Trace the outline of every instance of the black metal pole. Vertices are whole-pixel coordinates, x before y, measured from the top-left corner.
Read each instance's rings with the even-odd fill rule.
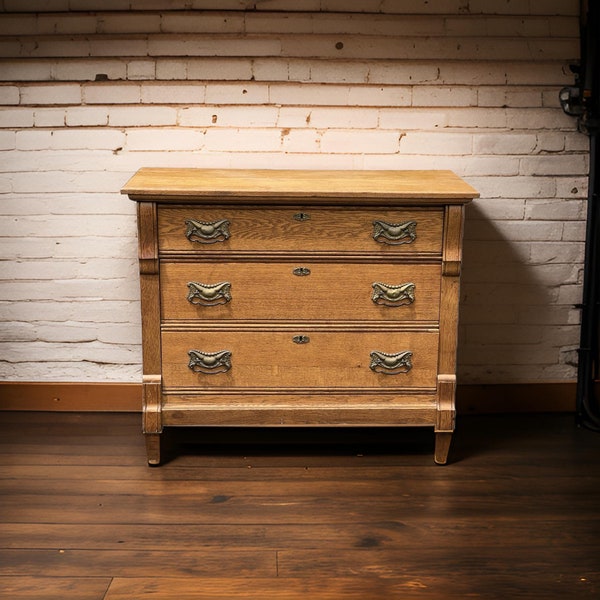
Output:
[[[598,145],[598,134],[600,127],[600,70],[599,49],[597,39],[600,34],[600,9],[598,0],[584,0],[581,4],[581,63],[580,76],[582,113],[580,123],[589,135],[590,143],[590,156],[583,291],[581,309],[581,325],[577,389],[577,423],[600,432],[600,408],[596,392],[600,366],[600,216],[598,178],[600,163],[600,155]]]

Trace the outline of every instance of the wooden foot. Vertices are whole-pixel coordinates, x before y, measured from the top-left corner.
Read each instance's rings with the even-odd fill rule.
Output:
[[[436,464],[440,464],[442,465],[447,463],[448,455],[452,437],[452,432],[440,431],[442,432],[435,432],[435,447],[434,460]]]
[[[160,434],[156,433],[147,433],[145,435],[147,458],[149,465],[160,465]]]

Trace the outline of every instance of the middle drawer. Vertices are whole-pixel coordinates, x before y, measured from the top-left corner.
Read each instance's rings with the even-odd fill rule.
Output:
[[[439,317],[441,266],[437,264],[374,264],[352,263],[348,264],[279,262],[275,263],[219,262],[176,263],[164,262],[160,266],[162,320],[287,320],[291,321],[316,320],[350,320],[437,321]]]

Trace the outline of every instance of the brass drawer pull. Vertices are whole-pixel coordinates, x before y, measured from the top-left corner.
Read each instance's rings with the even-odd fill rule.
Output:
[[[231,221],[225,220],[210,222],[205,222],[192,219],[187,219],[185,222],[187,229],[185,235],[189,241],[207,244],[226,241],[230,237],[229,226]]]
[[[370,369],[377,373],[392,375],[407,373],[412,369],[412,360],[413,353],[410,351],[405,351],[395,354],[389,354],[378,351],[372,351],[370,355],[371,360]]]
[[[232,352],[225,350],[213,353],[207,353],[196,350],[190,350],[188,354],[190,358],[188,366],[194,373],[213,374],[228,372],[231,368],[231,360]]]
[[[416,231],[417,221],[408,221],[397,224],[388,223],[384,221],[377,220],[373,222],[373,232],[372,236],[375,241],[390,245],[395,245],[408,244],[414,242],[417,236]]]
[[[415,301],[415,284],[410,282],[399,285],[391,285],[375,281],[372,285],[373,291],[372,300],[375,304],[392,307],[399,306],[403,306],[411,304]]]
[[[187,282],[189,290],[187,297],[188,302],[194,305],[205,306],[211,306],[225,304],[232,300],[231,289],[231,283],[226,281],[214,284],[206,284],[198,282]]]

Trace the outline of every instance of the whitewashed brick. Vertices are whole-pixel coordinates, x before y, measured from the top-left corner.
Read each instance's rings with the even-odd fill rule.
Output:
[[[269,100],[269,90],[267,86],[254,84],[242,85],[235,83],[229,84],[216,84],[207,86],[205,100],[206,104],[267,104]]]
[[[45,105],[68,104],[73,104],[77,105],[81,103],[81,87],[77,84],[49,84],[45,85],[33,85],[21,87],[21,105]]]
[[[29,35],[37,32],[37,22],[38,18],[34,15],[27,15],[23,14],[17,15],[4,14],[0,22],[0,34],[4,36]]]
[[[187,68],[188,61],[180,59],[166,59],[158,58],[156,61],[156,80],[184,80],[188,79]]]
[[[152,60],[132,60],[127,63],[126,70],[126,78],[129,80],[153,80],[156,76],[156,63]]]
[[[86,84],[83,88],[83,98],[85,103],[90,104],[138,104],[141,100],[141,88],[139,84],[122,84],[110,82],[105,82],[98,84]]]
[[[292,107],[287,106],[279,108],[277,125],[286,128],[301,128],[310,126],[312,110],[310,107]]]
[[[73,129],[55,130],[52,134],[51,148],[72,150],[79,149],[115,149],[123,146],[125,142],[125,136],[124,132],[118,130],[102,129],[83,129]]]
[[[311,153],[320,152],[320,143],[322,134],[314,129],[301,129],[299,130],[284,130],[282,135],[283,147],[283,151],[291,153]]]
[[[537,137],[537,145],[534,152],[561,152],[565,150],[565,134],[561,132],[541,132]]]
[[[79,13],[80,14],[58,13],[56,14],[38,14],[35,18],[35,22],[34,29],[29,29],[29,34],[34,33],[47,35],[58,34],[92,34],[96,32],[97,26],[97,17],[94,15]]]
[[[203,12],[198,13],[192,12],[176,12],[172,14],[167,13],[162,15],[160,28],[165,33],[232,33],[243,31],[246,19],[245,13],[218,13],[214,14]]]
[[[61,81],[93,81],[99,76],[105,76],[110,80],[119,80],[126,79],[127,68],[125,62],[108,59],[90,59],[83,62],[79,60],[71,59],[63,59],[55,62],[52,66],[52,78]]]
[[[231,80],[236,81],[248,81],[252,78],[253,72],[253,66],[251,61],[246,59],[229,59],[210,58],[206,59],[191,59],[187,61],[187,79],[200,81],[204,80],[227,81]]]
[[[534,151],[538,142],[536,134],[515,134],[502,132],[504,133],[473,135],[473,152],[478,155],[483,154],[513,155],[514,154],[528,154]]]
[[[504,198],[498,199],[489,199],[485,198],[477,201],[477,210],[479,214],[479,218],[484,218],[489,221],[504,220],[514,220],[519,221],[523,220],[525,212],[525,201],[521,199],[508,199]]]
[[[377,84],[400,85],[405,86],[439,82],[440,75],[440,71],[439,67],[423,60],[417,61],[382,61],[369,63],[368,70],[368,83]]]
[[[20,51],[18,56],[33,57],[37,58],[60,57],[90,56],[90,42],[84,38],[41,37],[34,40],[27,38],[22,41]]]
[[[316,61],[311,64],[310,71],[310,80],[318,82],[327,83],[342,84],[347,83],[352,84],[357,83],[359,84],[368,82],[369,73],[367,64],[357,63],[347,63],[343,62],[339,64],[332,61]]]
[[[524,109],[509,111],[507,114],[507,125],[512,129],[526,129],[543,130],[549,129],[562,130],[560,129],[572,130],[576,127],[573,118],[568,116],[559,108],[555,109]]]
[[[520,177],[472,177],[471,183],[480,193],[484,197],[495,198],[499,197],[514,198],[546,198],[555,196],[556,188],[556,179],[552,178],[534,177]]]
[[[565,198],[569,199],[578,198],[587,198],[588,185],[588,181],[587,177],[577,176],[579,177],[573,177],[559,178],[556,182],[556,192],[555,196],[558,198]]]
[[[152,84],[144,85],[141,89],[141,100],[143,103],[174,104],[199,104],[204,101],[206,89],[204,85],[193,84],[179,85],[174,85],[173,84]]]
[[[530,260],[532,264],[559,263],[578,264],[582,262],[584,250],[583,244],[576,242],[553,243],[541,242],[535,242],[531,244],[531,251]]]
[[[581,285],[567,285],[561,287],[559,291],[559,295],[557,299],[557,304],[575,306],[573,305],[581,304],[582,300],[583,290]],[[554,341],[556,345],[561,346],[565,344],[565,336],[560,334],[564,332],[557,332]],[[579,332],[579,328],[573,328],[577,330],[574,336],[573,334],[573,339],[576,339],[576,337]],[[575,260],[581,260],[579,257]],[[563,330],[567,328],[563,328]]]
[[[328,130],[323,133],[321,140],[321,151],[331,153],[367,154],[378,153],[397,153],[399,150],[398,134],[394,132],[378,132],[347,130],[342,131]]]
[[[448,123],[448,115],[447,111],[433,111],[425,109],[414,109],[410,108],[402,109],[386,109],[379,110],[379,126],[384,129],[417,130],[434,130],[440,128],[446,127]]]
[[[310,126],[319,129],[376,129],[378,121],[378,111],[371,109],[315,107],[311,112],[310,117]]]
[[[158,36],[150,36],[148,40],[148,54],[152,56],[180,56],[184,57],[203,56],[271,56],[281,54],[281,42],[276,38],[271,39],[254,37],[242,38],[225,37],[216,35],[206,35],[202,36],[179,34],[171,36],[164,35]]]
[[[141,129],[132,129],[127,132],[127,150],[197,150],[204,146],[204,130],[187,129],[161,128]]]
[[[251,69],[251,75],[242,79],[248,79],[253,78],[257,81],[294,81],[298,82],[303,81],[310,81],[311,77],[310,63],[307,61],[291,60],[278,58],[258,58],[248,62]]]
[[[34,107],[34,123],[35,127],[58,127],[65,126],[66,122],[66,109],[61,108]]]
[[[448,126],[458,128],[505,129],[507,120],[506,115],[506,111],[502,109],[462,108],[457,108],[448,110]]]
[[[282,143],[280,130],[276,129],[231,129],[211,128],[206,131],[206,146],[209,151],[252,152],[277,152],[281,147]]]
[[[411,154],[456,154],[463,155],[472,153],[473,137],[471,134],[464,134],[438,133],[433,135],[429,133],[413,132],[409,132],[404,135],[400,141],[400,149],[402,153]]]
[[[89,43],[91,56],[110,57],[119,57],[123,56],[134,57],[143,57],[148,56],[148,42],[145,38],[135,39],[121,39],[117,40],[100,38],[100,39],[91,39]]]
[[[277,123],[279,112],[277,108],[273,106],[208,106],[210,107],[183,109],[180,113],[180,124],[185,125],[188,121],[189,117],[191,117],[190,125],[196,119],[203,122],[221,127],[237,127],[257,128],[274,127]],[[210,119],[206,118],[210,113]]]
[[[499,87],[488,86],[478,88],[478,105],[484,107],[532,108],[542,107],[542,91],[529,88],[524,89],[512,88],[505,86]]]
[[[6,106],[19,104],[20,96],[18,87],[9,85],[0,85],[0,105],[4,105]],[[0,70],[1,73],[1,67]]]
[[[69,8],[69,0],[28,0],[28,2],[24,2],[21,0],[3,0],[3,6],[5,11],[10,12],[44,12],[46,11],[67,12]]]
[[[16,132],[12,131],[0,131],[0,150],[11,150],[16,148]]]
[[[439,106],[454,107],[477,106],[477,90],[473,88],[445,87],[430,86],[416,87],[413,91],[413,106],[418,107],[430,107]]]
[[[563,226],[563,234],[561,239],[564,241],[585,241],[586,237],[586,226],[584,222],[566,222]]]
[[[72,107],[67,109],[66,114],[65,123],[66,125],[75,127],[80,126],[104,126],[108,124],[108,109],[105,107]]]
[[[360,86],[353,86],[349,88],[348,97],[348,106],[388,106],[399,107],[410,106],[412,99],[412,88],[397,86],[392,87]]]
[[[177,109],[171,107],[161,106],[139,106],[114,106],[108,107],[108,121],[111,126],[123,127],[177,125]]]
[[[550,176],[571,175],[582,175],[588,172],[588,159],[587,155],[576,155],[563,154],[559,155],[546,155],[523,157],[521,160],[521,172],[525,175],[546,175]]]
[[[110,13],[104,13],[98,17],[96,25],[98,33],[109,34],[148,33],[160,33],[162,17],[160,14],[146,14],[136,11],[132,11],[130,15],[128,12]]]
[[[586,210],[586,206],[584,202],[573,200],[567,201],[562,199],[542,200],[527,199],[526,203],[525,218],[531,220],[577,221],[585,220]]]
[[[25,130],[16,132],[16,146],[12,146],[20,150],[38,150],[51,148],[53,132],[48,130]],[[13,132],[13,139],[15,139],[15,135]]]
[[[515,176],[519,174],[520,162],[518,158],[504,155],[500,156],[485,156],[467,157],[464,162],[464,166],[460,168],[454,167],[450,170],[460,171],[461,176],[465,177],[476,176]]]
[[[113,192],[123,184],[123,176],[117,172],[108,172],[100,171],[94,172],[61,171],[57,172],[38,172],[34,178],[30,172],[14,173],[10,178],[12,189],[15,193],[65,192],[69,193],[78,192],[88,192],[92,190],[99,192]],[[85,235],[78,224],[77,230],[80,235]],[[36,232],[29,235],[39,235],[39,227]],[[80,150],[74,150],[72,154],[77,155]],[[115,231],[114,236],[123,234]]]
[[[269,101],[274,104],[282,105],[333,106],[344,106],[348,104],[350,88],[348,86],[330,85],[306,84],[271,84],[268,89],[268,98],[265,96],[261,98],[261,103]]]

